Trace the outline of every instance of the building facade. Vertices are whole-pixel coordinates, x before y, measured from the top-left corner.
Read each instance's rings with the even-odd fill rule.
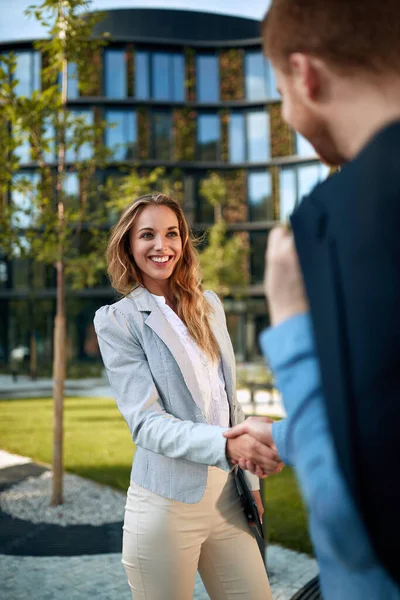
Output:
[[[102,183],[129,167],[152,168],[163,165],[168,176],[182,180],[184,209],[195,231],[201,233],[213,223],[214,211],[200,196],[199,183],[211,172],[216,172],[225,178],[229,200],[223,211],[229,231],[241,233],[248,243],[250,278],[245,298],[224,298],[228,325],[238,361],[259,360],[258,335],[268,322],[262,288],[265,249],[268,232],[277,221],[286,219],[300,198],[327,175],[327,169],[317,159],[311,146],[282,122],[280,102],[272,69],[262,53],[258,20],[189,11],[154,9],[109,10],[98,29],[111,33],[110,42],[98,56],[99,76],[90,96],[80,97],[73,64],[69,68],[68,104],[70,110],[92,121],[97,115],[114,125],[105,132],[105,143],[112,152],[112,160],[99,176]],[[0,260],[0,361],[7,362],[13,349],[28,347],[34,306],[35,312],[35,330],[39,366],[50,362],[52,341],[52,323],[55,305],[55,276],[51,268],[21,260]],[[97,287],[69,293],[68,357],[71,363],[99,364],[99,354],[92,324],[93,315],[98,306],[112,302],[115,296],[105,281]],[[41,56],[33,47],[33,41],[0,43],[0,52],[15,51],[20,94],[27,95],[40,88]],[[31,162],[29,147],[20,147],[21,175],[35,177],[35,164]],[[65,184],[68,195],[79,197],[79,179],[71,163]]]

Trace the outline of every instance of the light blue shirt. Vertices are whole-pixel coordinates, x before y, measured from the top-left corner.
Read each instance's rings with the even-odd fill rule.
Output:
[[[311,535],[320,569],[320,578],[323,595],[326,600],[400,600],[400,590],[377,560],[365,528],[348,490],[338,465],[325,409],[319,366],[310,315],[304,314],[293,317],[277,327],[267,330],[261,334],[260,341],[263,351],[276,378],[277,385],[282,394],[288,417],[273,425],[273,436],[281,458],[286,464],[293,465],[309,512],[309,523]],[[378,473],[370,477],[379,477]]]

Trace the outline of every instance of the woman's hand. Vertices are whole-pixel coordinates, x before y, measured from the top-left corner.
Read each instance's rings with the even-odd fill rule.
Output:
[[[241,430],[245,425],[246,421],[223,434],[228,438],[226,445],[226,455],[232,462],[240,463],[241,458],[255,465],[259,465],[263,471],[264,475],[270,475],[276,473],[280,467],[281,462],[276,449],[269,446],[255,439],[255,438]]]

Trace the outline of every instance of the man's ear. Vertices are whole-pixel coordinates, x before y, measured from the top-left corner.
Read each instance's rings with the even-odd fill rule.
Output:
[[[313,58],[308,55],[301,53],[292,53],[289,58],[292,76],[293,78],[293,84],[299,94],[305,99],[313,102],[317,100],[320,93],[320,74]]]

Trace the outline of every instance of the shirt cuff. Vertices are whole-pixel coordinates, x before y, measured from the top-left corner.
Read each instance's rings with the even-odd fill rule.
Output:
[[[303,355],[315,351],[314,336],[310,313],[303,313],[290,318],[275,327],[270,328],[261,333],[260,338],[260,344],[264,354],[265,355],[272,370],[275,371],[285,366],[287,363],[297,359]]]
[[[286,465],[290,466],[292,463],[288,453],[286,439],[287,441],[287,435],[288,419],[283,419],[272,424],[272,433],[273,439],[278,451],[278,453],[281,459]]]

